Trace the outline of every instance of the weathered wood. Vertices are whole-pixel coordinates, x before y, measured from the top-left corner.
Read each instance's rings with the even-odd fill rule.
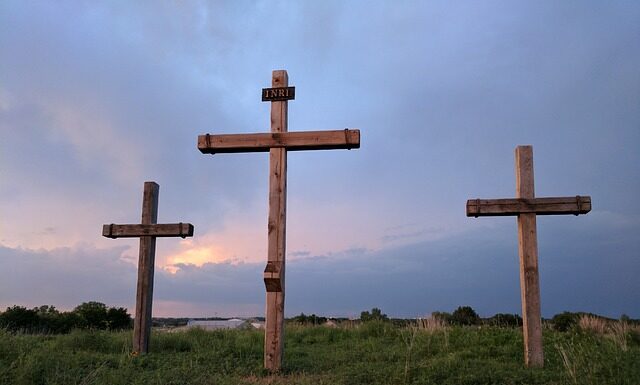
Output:
[[[175,237],[179,236],[183,238],[193,236],[194,228],[192,224],[187,223],[157,224],[157,218],[159,191],[159,186],[154,182],[145,182],[144,186],[141,224],[103,224],[103,236],[110,238],[119,238],[136,237],[140,238],[136,300],[134,324],[133,354],[144,354],[148,352],[152,318],[152,308],[156,237]]]
[[[198,149],[205,154],[251,152],[266,152],[276,148],[284,148],[288,151],[317,150],[346,149],[356,149],[360,147],[360,131],[356,129],[347,129],[343,130],[289,132],[283,131],[274,131],[267,133],[198,135]]]
[[[543,367],[543,356],[539,279],[536,217],[536,213],[523,213],[518,216],[518,229],[521,291],[525,361],[525,365],[529,367]],[[535,199],[534,186],[533,153],[531,146],[518,146],[515,151],[516,165],[516,197],[523,199]]]
[[[192,224],[186,223],[174,223],[170,224],[115,224],[103,225],[103,236],[110,238],[130,238],[143,236],[166,237],[181,237],[183,238],[193,236],[194,228]]]
[[[570,214],[578,215],[588,213],[591,209],[591,196],[535,198],[533,163],[533,151],[531,146],[518,146],[515,151],[516,169],[516,199],[476,199],[468,200],[466,206],[467,217],[516,215],[518,227],[518,241],[523,327],[525,363],[529,367],[542,367],[544,363],[542,340],[538,259],[536,216],[541,215]]]
[[[148,353],[149,341],[152,319],[152,306],[154,275],[155,254],[156,240],[154,236],[140,236],[137,291],[136,298],[136,312],[134,322],[133,352]],[[157,218],[159,191],[159,185],[153,182],[144,182],[143,204],[141,224],[148,225],[157,223]]]
[[[204,154],[251,152],[270,152],[268,242],[268,260],[263,275],[266,291],[266,307],[264,367],[272,372],[278,372],[282,366],[284,331],[285,270],[286,220],[286,188],[287,152],[304,150],[355,149],[360,148],[360,130],[352,129],[326,131],[288,132],[287,114],[288,110],[288,100],[292,99],[294,88],[288,86],[288,76],[286,71],[272,71],[272,88],[263,90],[263,100],[271,101],[271,122],[270,133],[235,134],[213,135],[208,134],[198,136],[198,149]]]
[[[286,200],[287,182],[286,178],[287,166],[287,151],[284,147],[270,149],[269,209],[268,228],[268,262],[279,266],[279,281],[280,291],[267,291],[266,298],[265,343],[264,362],[265,368],[273,372],[280,371],[283,353],[284,331],[285,272],[286,268],[285,254],[286,250]],[[288,129],[288,101],[277,101],[271,103],[271,132],[277,134],[286,133]],[[288,87],[288,75],[286,71],[272,71],[272,87]]]
[[[524,213],[534,213],[538,215],[581,214],[585,214],[591,211],[591,196],[575,196],[573,197],[551,197],[527,199],[472,199],[467,201],[466,208],[466,215],[471,217],[488,216],[509,216],[518,215]]]
[[[266,290],[268,292],[282,292],[282,263],[279,261],[268,261],[263,274]]]

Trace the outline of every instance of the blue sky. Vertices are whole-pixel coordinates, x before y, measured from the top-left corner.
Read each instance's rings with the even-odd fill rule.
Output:
[[[155,316],[262,315],[264,306],[263,268],[266,261],[268,158],[266,154],[202,155],[196,148],[197,134],[269,131],[269,105],[260,101],[261,88],[269,86],[273,69],[286,69],[297,96],[289,105],[289,131],[360,128],[362,137],[360,150],[289,153],[286,315],[305,313],[355,317],[373,305],[394,316],[420,316],[469,304],[482,315],[520,312],[516,218],[466,218],[464,204],[470,198],[507,198],[515,195],[514,147],[533,144],[537,196],[592,195],[594,211],[584,216],[539,217],[538,236],[543,316],[570,310],[639,317],[640,267],[640,208],[635,203],[640,185],[640,5],[629,1],[451,2],[418,1],[324,2],[253,1],[101,3],[4,1],[0,5],[0,306],[51,304],[65,310],[90,299],[133,308],[138,241],[100,237],[103,223],[134,223],[139,220],[143,181],[153,180],[160,184],[159,221],[194,223],[193,239],[158,239],[154,307]]]

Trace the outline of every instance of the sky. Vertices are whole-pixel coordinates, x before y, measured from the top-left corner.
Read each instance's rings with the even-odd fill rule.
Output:
[[[195,228],[195,237],[157,239],[153,316],[263,316],[265,293],[262,277],[267,251],[268,155],[264,153],[203,155],[195,148],[199,134],[269,132],[269,103],[261,103],[261,89],[271,85],[271,71],[286,69],[297,98],[289,103],[289,131],[361,129],[361,149],[293,152],[288,155],[286,316],[307,313],[357,318],[361,311],[377,307],[393,317],[417,317],[470,305],[482,316],[521,312],[516,217],[466,218],[465,200],[515,197],[514,150],[517,145],[533,145],[536,197],[591,195],[594,209],[586,215],[537,217],[542,315],[547,318],[563,311],[586,311],[617,318],[624,314],[640,319],[640,207],[637,203],[640,185],[640,3],[632,1],[313,1],[56,2],[4,1],[0,3],[0,308],[49,304],[66,311],[87,300],[134,309],[138,240],[102,238],[103,223],[139,223],[144,181],[160,184],[159,223],[191,222]]]

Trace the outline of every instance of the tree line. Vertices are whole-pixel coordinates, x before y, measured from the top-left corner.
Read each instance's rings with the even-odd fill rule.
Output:
[[[521,327],[523,323],[521,315],[516,314],[498,313],[491,317],[487,318],[481,318],[471,306],[460,306],[450,313],[437,311],[432,313],[430,316],[443,322],[448,325],[464,326],[484,325],[502,327]],[[557,331],[566,331],[570,330],[576,326],[582,316],[589,316],[604,319],[610,321],[615,320],[595,314],[584,312],[565,312],[554,315],[551,319],[542,319]],[[377,321],[392,322],[399,325],[403,325],[407,324],[408,320],[400,319],[391,319],[378,308],[374,308],[370,311],[365,311],[361,312],[360,321],[364,322]],[[624,314],[620,317],[619,321],[635,325],[640,325],[640,320],[631,318]]]
[[[131,329],[134,321],[125,308],[119,307],[108,307],[103,303],[91,301],[80,304],[71,311],[59,311],[54,306],[46,305],[30,309],[20,306],[8,307],[4,312],[0,312],[0,328],[13,332],[38,333],[47,333],[56,334],[67,333],[74,329],[115,330]]]
[[[0,313],[0,329],[12,332],[39,333],[47,333],[56,334],[67,333],[74,329],[113,330],[131,329],[134,321],[125,308],[108,307],[103,303],[92,301],[83,303],[72,310],[67,312],[57,310],[54,306],[46,305],[30,309],[20,306],[13,306]],[[487,325],[502,327],[522,327],[522,319],[520,315],[516,314],[499,313],[489,318],[481,318],[471,306],[460,306],[450,313],[437,311],[432,313],[432,317],[442,321],[446,324],[460,326]],[[587,315],[610,320],[611,319],[590,313],[578,312],[564,312],[555,315],[550,319],[543,320],[559,331],[566,331],[572,329],[578,322],[581,316]],[[391,319],[380,309],[375,307],[370,310],[361,312],[359,321],[364,323],[373,321],[384,322],[391,322],[400,326],[406,326],[411,320],[399,319]],[[329,318],[313,314],[309,315],[301,314],[288,320],[296,323],[306,325],[323,325]],[[626,315],[622,315],[619,320],[631,324],[640,325],[640,320],[632,319]],[[166,326],[166,319],[154,319],[154,326]],[[180,319],[179,325],[185,324],[188,318]],[[348,320],[340,318],[334,320],[339,322]]]

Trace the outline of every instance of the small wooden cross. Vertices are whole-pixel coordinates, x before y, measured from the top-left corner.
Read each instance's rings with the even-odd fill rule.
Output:
[[[282,363],[283,345],[285,276],[286,190],[287,151],[306,150],[347,149],[360,148],[360,131],[353,129],[329,131],[288,132],[288,101],[295,97],[295,87],[288,87],[288,73],[283,70],[277,70],[272,72],[272,88],[262,90],[262,100],[271,102],[271,133],[216,135],[207,134],[198,136],[198,149],[204,154],[250,152],[270,152],[269,207],[268,234],[268,260],[264,273],[264,279],[266,290],[266,311],[264,367],[272,372],[279,371]]]
[[[148,352],[150,331],[152,322],[152,307],[154,272],[156,237],[193,237],[194,228],[192,224],[186,223],[157,224],[159,185],[154,182],[144,182],[142,217],[141,224],[103,224],[103,236],[110,238],[129,238],[140,237],[137,289],[134,327],[133,354],[144,354]]]
[[[525,365],[529,367],[543,367],[543,356],[539,283],[536,215],[578,214],[587,214],[591,209],[591,198],[587,196],[559,197],[547,198],[535,198],[534,193],[533,154],[532,146],[517,146],[515,152],[516,176],[516,199],[493,199],[489,200],[479,199],[468,200],[466,204],[466,214],[473,217],[486,216],[517,216],[521,290],[523,325]]]

